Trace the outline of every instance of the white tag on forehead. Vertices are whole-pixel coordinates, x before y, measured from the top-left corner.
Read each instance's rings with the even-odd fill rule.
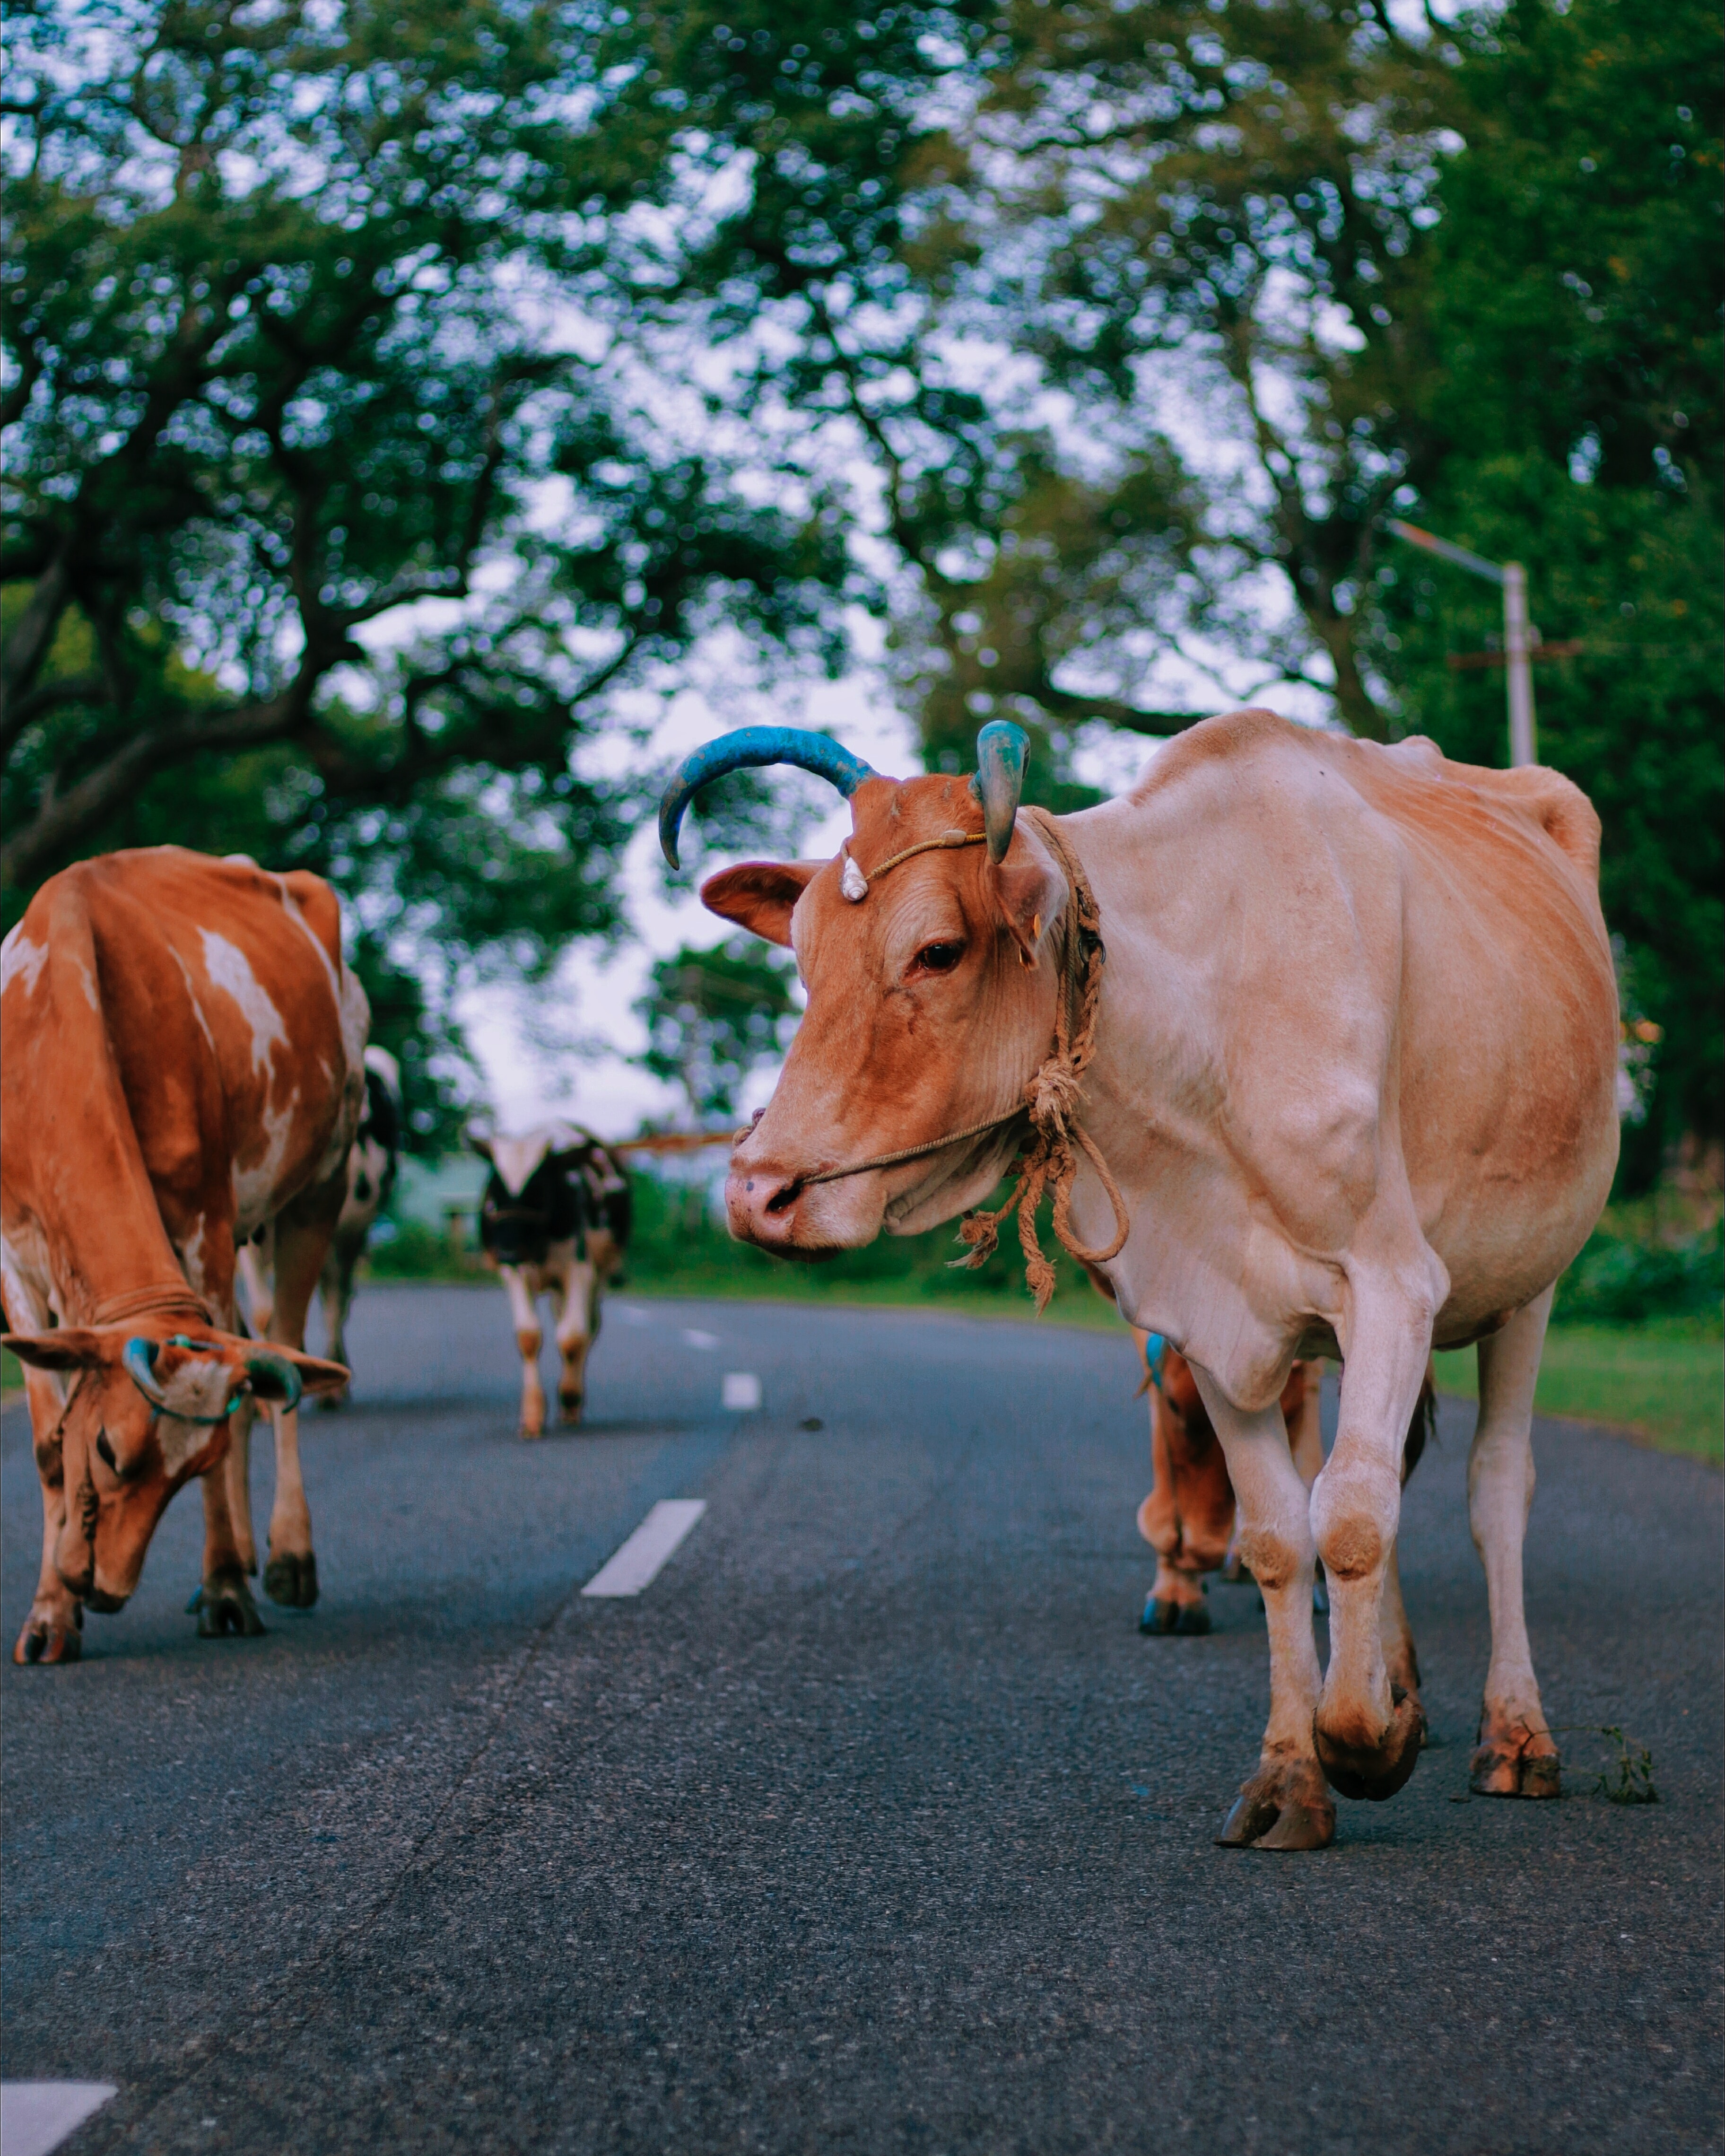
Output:
[[[850,902],[860,903],[866,898],[869,886],[867,879],[863,874],[854,860],[847,855],[841,875],[840,886],[841,895]]]

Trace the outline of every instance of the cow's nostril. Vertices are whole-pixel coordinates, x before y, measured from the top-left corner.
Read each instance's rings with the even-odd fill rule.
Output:
[[[768,1214],[778,1214],[793,1205],[801,1194],[803,1186],[802,1178],[795,1178],[782,1186],[768,1199],[765,1209]]]

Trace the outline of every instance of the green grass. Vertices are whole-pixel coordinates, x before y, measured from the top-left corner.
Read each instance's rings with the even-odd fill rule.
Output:
[[[1553,1327],[1547,1339],[1535,1403],[1543,1414],[1599,1422],[1634,1432],[1658,1448],[1725,1465],[1725,1348],[1717,1321],[1675,1317],[1632,1326],[1573,1324]],[[1456,1396],[1476,1398],[1476,1363],[1474,1351],[1467,1349],[1436,1357],[1440,1390]]]

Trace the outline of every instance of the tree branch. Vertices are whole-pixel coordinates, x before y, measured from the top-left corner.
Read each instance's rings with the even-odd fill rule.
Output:
[[[62,795],[51,785],[32,820],[0,844],[0,884],[25,885],[44,872],[56,856],[71,849],[118,809],[135,790],[162,767],[196,754],[253,748],[290,737],[304,723],[319,672],[304,668],[282,695],[266,701],[216,712],[187,713],[155,729],[133,735]]]

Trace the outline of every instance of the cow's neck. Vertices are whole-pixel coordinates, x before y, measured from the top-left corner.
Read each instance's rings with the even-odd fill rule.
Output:
[[[203,1306],[189,1286],[166,1228],[141,1151],[102,1012],[87,988],[96,971],[87,961],[54,1003],[67,1049],[65,1082],[51,1099],[36,1102],[33,1120],[48,1141],[32,1147],[32,1212],[42,1230],[55,1303],[67,1323],[119,1322],[146,1312],[152,1293],[162,1307],[177,1290],[188,1315]]]

